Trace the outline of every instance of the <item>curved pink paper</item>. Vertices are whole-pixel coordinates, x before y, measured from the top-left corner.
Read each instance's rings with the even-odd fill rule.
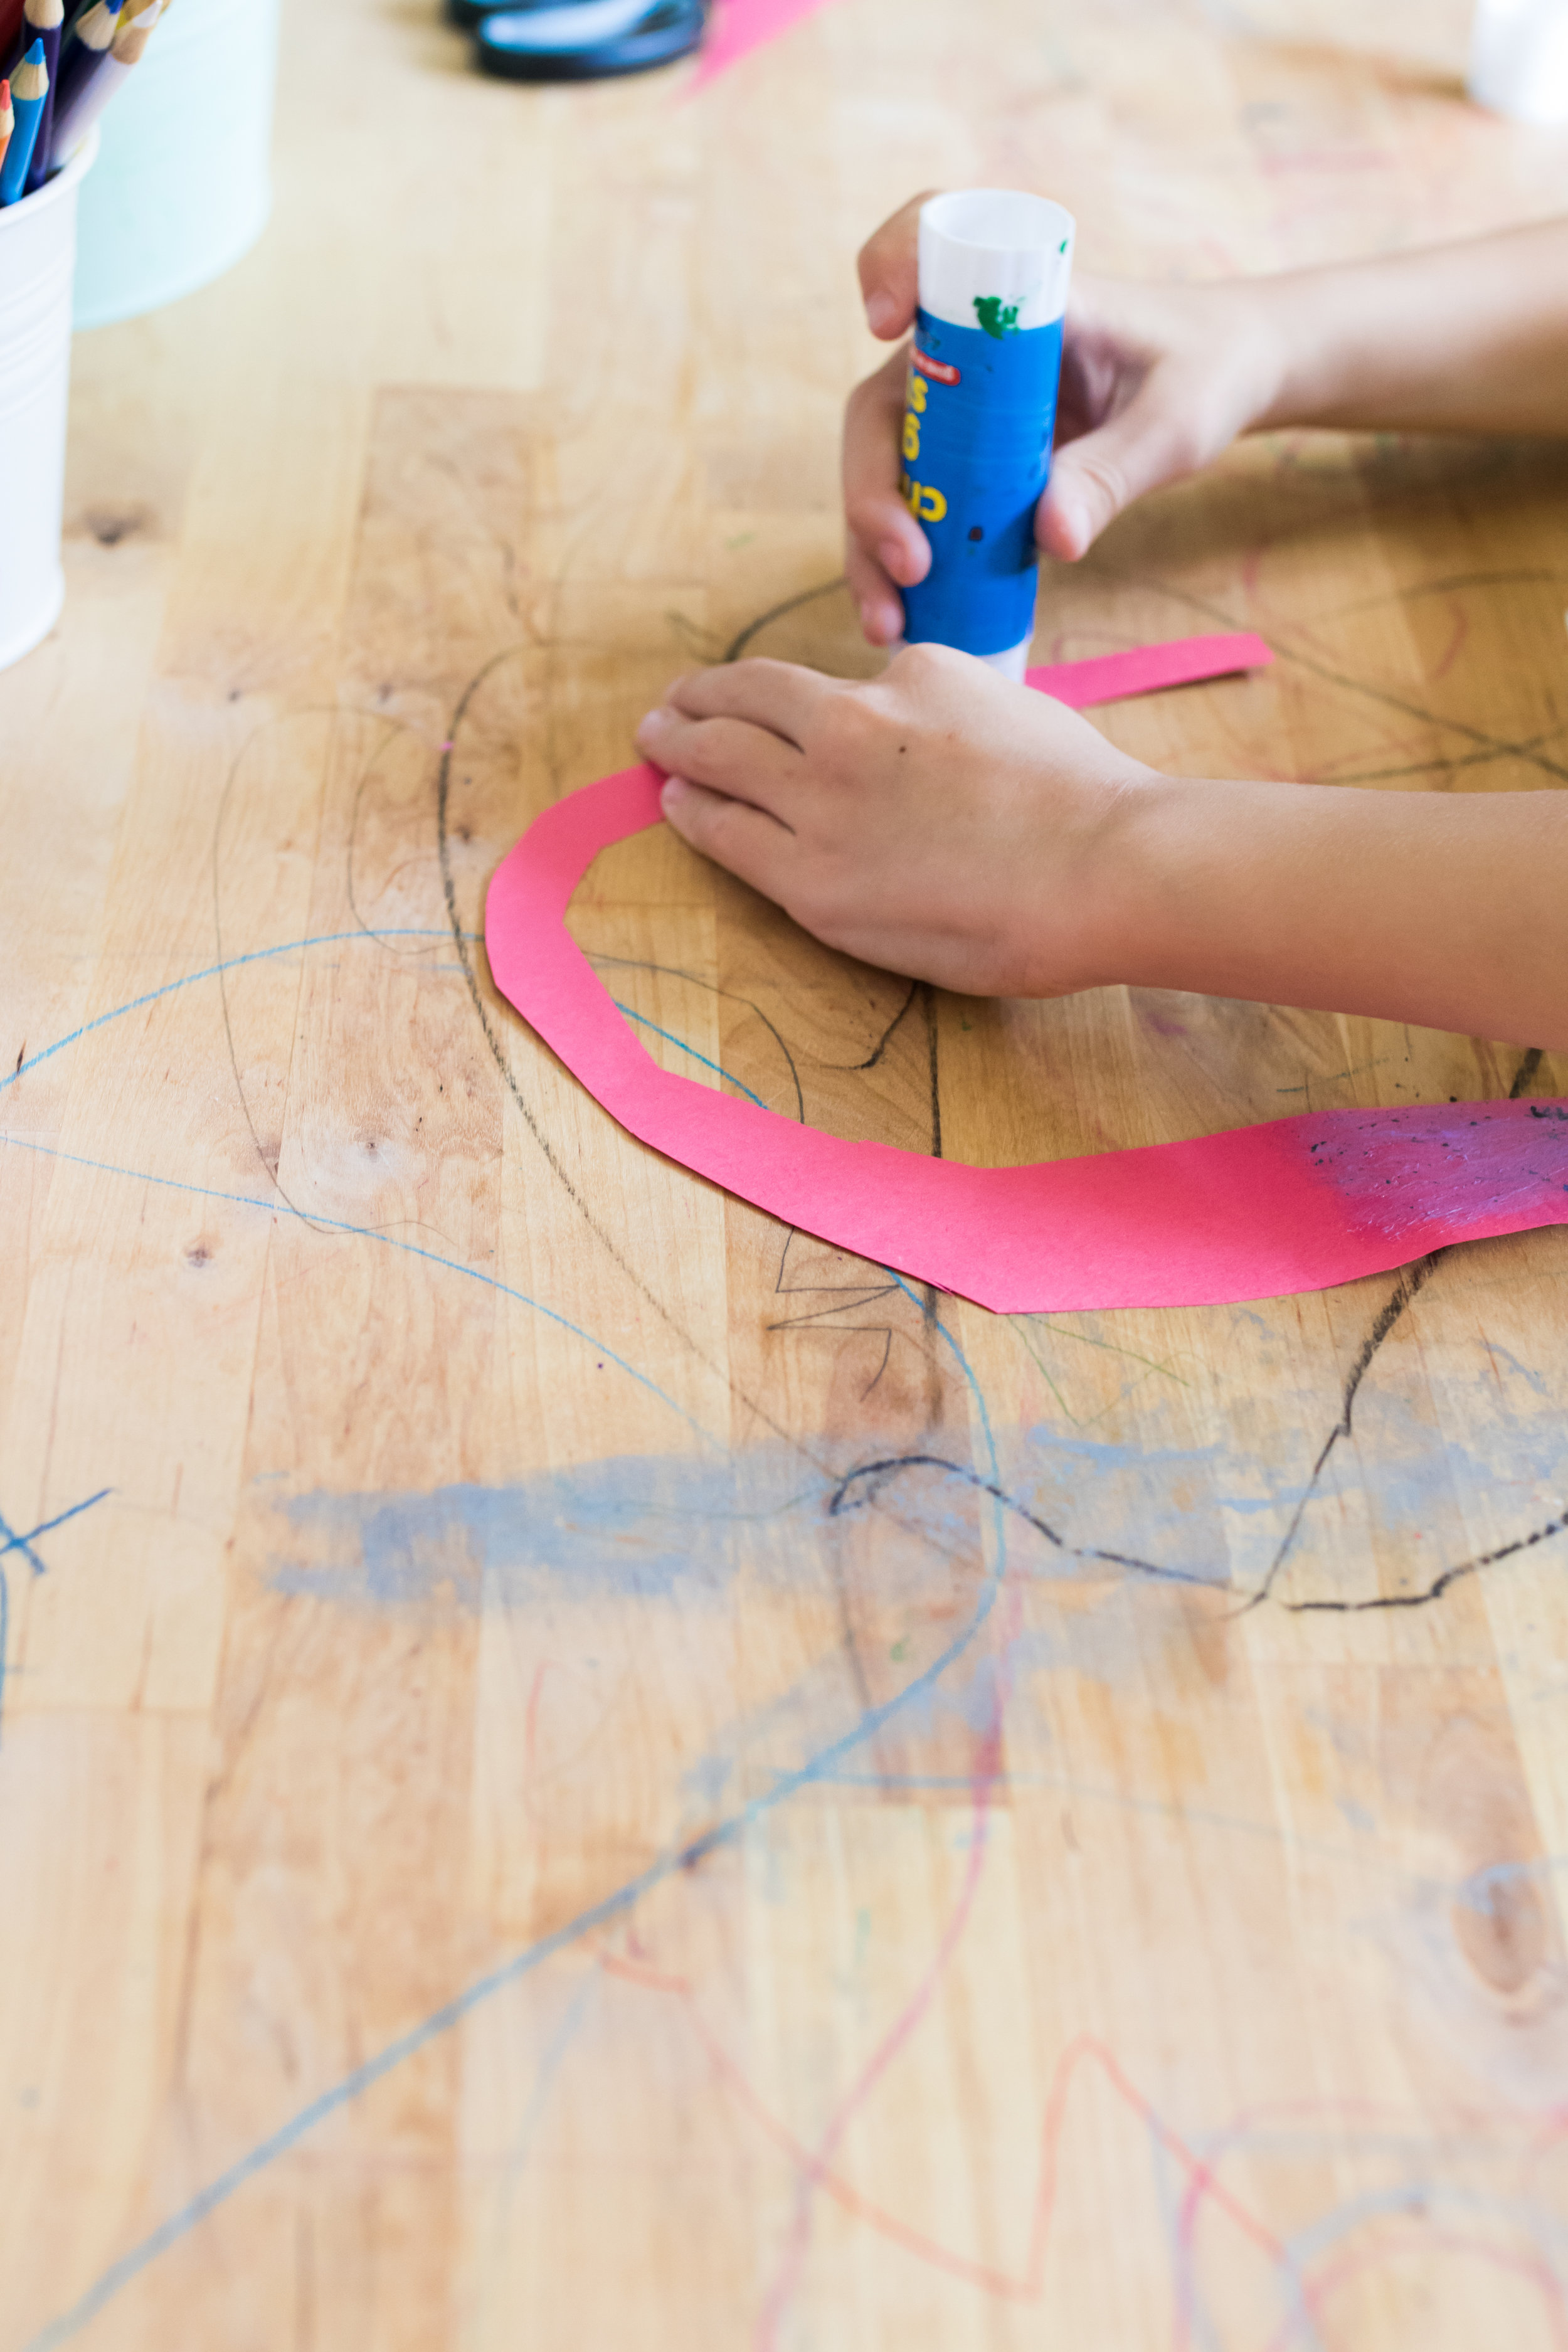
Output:
[[[1224,1303],[1316,1289],[1394,1267],[1443,1244],[1568,1222],[1568,1102],[1498,1102],[1305,1115],[1200,1139],[1014,1168],[978,1168],[870,1143],[842,1140],[656,1066],[564,927],[574,892],[600,850],[660,822],[658,774],[639,766],[572,794],[542,814],[495,872],[487,898],[486,948],[497,986],[608,1112],[646,1144],[784,1221],[858,1255],[1005,1313]]]

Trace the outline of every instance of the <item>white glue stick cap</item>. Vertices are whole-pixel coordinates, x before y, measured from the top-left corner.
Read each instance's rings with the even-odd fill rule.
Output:
[[[1468,87],[1472,98],[1489,110],[1522,122],[1544,126],[1568,124],[1568,0],[1476,0]]]
[[[1032,636],[1009,649],[975,657],[1016,684],[1026,685],[1033,644]],[[887,647],[889,659],[907,649],[907,640],[900,638]]]
[[[1021,331],[1052,323],[1063,316],[1067,305],[1075,230],[1074,217],[1058,204],[1039,196],[1016,191],[976,190],[942,194],[922,206],[919,225],[919,290],[921,306],[929,315],[946,323],[975,328],[975,300],[996,297],[1017,315],[1011,322]]]
[[[1005,651],[977,656],[986,665],[1015,683],[1026,684],[1033,642],[1032,637]]]

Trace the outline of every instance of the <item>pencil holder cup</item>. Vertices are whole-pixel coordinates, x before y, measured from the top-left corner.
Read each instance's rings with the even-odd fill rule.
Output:
[[[212,280],[238,260],[260,236],[271,211],[270,150],[279,23],[279,0],[184,0],[154,31],[144,58],[102,116],[100,160],[81,207],[75,317],[79,328],[108,324],[161,307]]]
[[[1568,0],[1477,0],[1473,22],[1468,87],[1471,98],[1489,110],[1521,122],[1545,127],[1568,125]]]
[[[72,283],[79,191],[98,151],[93,134],[67,168],[35,194],[0,211],[0,439],[9,455],[5,499],[0,504],[0,668],[10,666],[37,646],[53,628],[65,597],[60,551],[72,312]]]

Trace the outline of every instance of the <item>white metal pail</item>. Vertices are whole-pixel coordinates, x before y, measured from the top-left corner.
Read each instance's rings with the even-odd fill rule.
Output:
[[[182,0],[153,34],[144,57],[102,114],[100,161],[81,205],[75,318],[79,328],[103,325],[163,306],[224,273],[260,237],[271,209],[270,150],[279,26],[279,0]]]
[[[72,311],[72,279],[79,189],[97,153],[97,135],[91,135],[69,165],[37,193],[0,211],[0,436],[7,455],[0,509],[0,668],[9,666],[38,644],[57,620],[65,596],[60,551]]]

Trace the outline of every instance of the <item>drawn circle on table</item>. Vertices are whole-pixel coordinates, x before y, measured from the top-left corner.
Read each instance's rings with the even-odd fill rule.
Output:
[[[1195,1139],[1011,1168],[977,1168],[873,1142],[841,1139],[656,1066],[565,927],[570,900],[599,852],[662,822],[658,773],[638,766],[573,793],[542,813],[496,870],[486,898],[485,946],[497,987],[607,1112],[631,1135],[683,1167],[825,1242],[1004,1314],[1232,1303],[1323,1288],[1402,1265],[1442,1245],[1568,1223],[1568,1103],[1520,1100],[1311,1113]],[[1053,677],[1063,700],[1111,698],[1130,658],[1112,656]],[[1164,682],[1175,683],[1183,647],[1132,656]]]

